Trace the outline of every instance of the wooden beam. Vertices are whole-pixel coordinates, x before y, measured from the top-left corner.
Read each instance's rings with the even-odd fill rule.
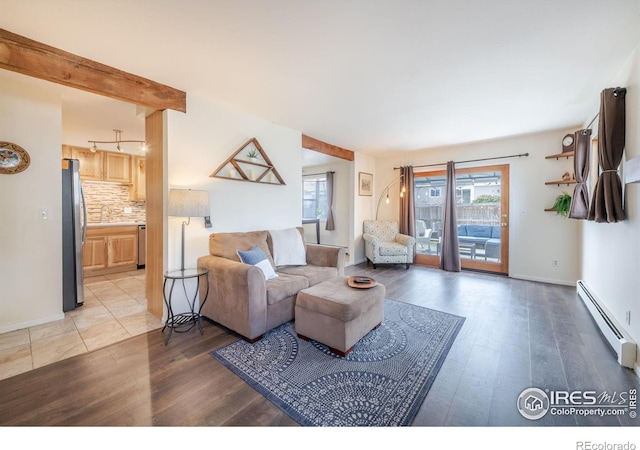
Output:
[[[170,87],[58,49],[0,29],[0,68],[90,92],[157,110],[170,109],[186,113],[186,93]]]
[[[302,134],[302,147],[308,149],[332,156],[350,161],[354,161],[354,152],[350,150],[344,149],[340,147],[325,143],[314,138]]]
[[[164,241],[166,232],[165,227],[164,211],[165,181],[164,177],[165,169],[164,148],[164,126],[163,113],[158,110],[145,118],[145,140],[149,148],[146,157],[146,257],[145,265],[147,310],[161,320],[163,317],[163,285],[165,268],[164,264],[166,251]]]

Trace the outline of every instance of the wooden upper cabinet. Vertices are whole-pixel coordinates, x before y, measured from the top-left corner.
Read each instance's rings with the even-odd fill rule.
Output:
[[[93,152],[88,148],[64,145],[62,147],[62,157],[79,160],[80,174],[81,180],[106,181],[125,184],[132,184],[132,169],[131,165],[132,155],[121,153],[111,152],[99,150]]]
[[[124,153],[104,152],[104,176],[103,180],[106,181],[117,182],[127,184],[131,183],[131,155]]]
[[[103,180],[103,174],[104,164],[103,151],[92,152],[87,148],[63,145],[63,157],[79,160],[79,167],[81,179],[86,180],[94,180],[99,181]]]
[[[146,201],[146,161],[145,157],[133,156],[131,160],[132,184],[130,190],[130,200],[139,201]]]

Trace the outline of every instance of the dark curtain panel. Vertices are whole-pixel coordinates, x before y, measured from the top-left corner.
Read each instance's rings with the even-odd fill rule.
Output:
[[[622,184],[617,169],[622,160],[625,142],[625,103],[626,89],[616,88],[609,88],[602,91],[599,118],[598,160],[602,171],[598,179],[594,192],[588,218],[597,222],[617,222],[626,219],[622,199]]]
[[[574,190],[569,215],[570,218],[579,219],[587,219],[589,211],[589,197],[588,188],[586,184],[589,172],[590,146],[591,132],[590,128],[575,132],[575,141],[576,143],[574,157],[574,171],[577,184]]]
[[[400,187],[401,193],[404,186],[404,192],[400,200],[400,216],[399,231],[400,233],[415,237],[415,214],[414,191],[414,179],[413,168],[410,166],[404,166],[400,168]]]
[[[446,193],[444,207],[443,233],[441,247],[440,268],[446,271],[460,272],[461,266],[459,252],[457,227],[456,204],[455,164],[452,160],[447,163],[446,188]]]
[[[326,172],[326,181],[327,199],[328,207],[326,224],[325,229],[330,231],[335,230],[334,217],[332,209],[333,203],[333,184],[334,172]]]

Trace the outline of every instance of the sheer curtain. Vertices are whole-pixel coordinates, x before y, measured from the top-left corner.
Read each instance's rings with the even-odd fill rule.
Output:
[[[456,204],[455,163],[452,161],[447,162],[446,179],[446,192],[444,208],[443,231],[441,249],[440,268],[446,271],[461,272],[461,265],[459,253],[457,225]]]
[[[330,231],[335,230],[334,216],[332,208],[333,206],[333,195],[334,173],[329,171],[326,174],[326,183],[327,203],[328,207],[327,212],[327,216],[325,229]]]
[[[415,211],[414,188],[414,175],[412,166],[404,166],[400,168],[400,190],[403,192],[400,203],[400,216],[399,231],[400,233],[415,237]]]

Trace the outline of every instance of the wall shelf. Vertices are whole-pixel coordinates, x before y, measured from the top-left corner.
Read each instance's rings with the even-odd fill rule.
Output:
[[[567,180],[549,181],[544,183],[547,185],[558,185],[558,186],[567,184],[566,185],[568,186],[572,184],[576,184],[576,180],[574,179],[570,179],[572,180]]]
[[[565,158],[569,159],[569,158],[574,156],[574,151],[569,151],[571,152],[565,152],[557,154],[551,155],[546,156],[545,159],[555,159],[557,160],[561,158]]]
[[[240,181],[260,183],[265,184],[286,185],[278,172],[259,143],[256,138],[252,138],[244,144],[216,169],[210,176],[211,177]],[[247,157],[250,152],[258,154],[256,158]],[[241,152],[245,152],[244,154],[240,155]]]

